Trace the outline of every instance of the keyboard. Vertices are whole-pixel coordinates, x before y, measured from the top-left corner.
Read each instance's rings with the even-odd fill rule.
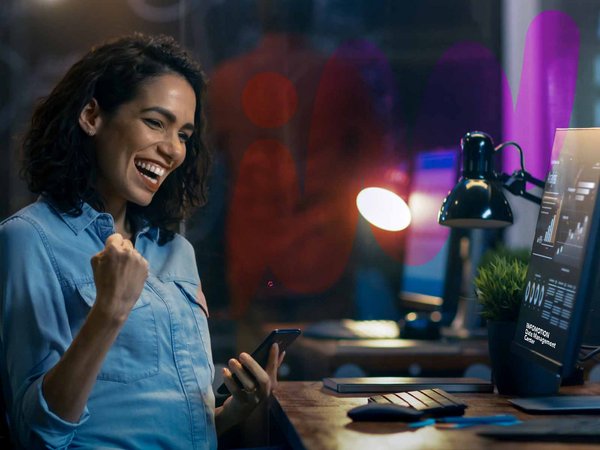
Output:
[[[403,407],[408,407],[420,412],[425,416],[430,417],[461,416],[464,414],[467,405],[440,388],[427,389],[378,395],[370,397],[368,401],[380,404],[390,404],[399,405]]]

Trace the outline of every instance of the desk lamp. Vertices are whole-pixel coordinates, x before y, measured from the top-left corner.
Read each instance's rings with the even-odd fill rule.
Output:
[[[544,182],[535,178],[524,169],[523,151],[517,143],[510,141],[494,147],[492,139],[488,134],[478,131],[470,131],[461,140],[463,163],[461,178],[443,201],[438,216],[438,223],[444,226],[462,228],[499,228],[513,225],[513,214],[509,204],[501,188],[537,204],[541,204],[541,198],[526,191],[526,183],[529,182],[541,188],[545,186]],[[511,175],[504,173],[497,174],[493,168],[493,157],[507,146],[513,146],[518,149],[520,156],[520,168]],[[460,334],[470,334],[470,324],[474,322],[473,317],[477,310],[465,304],[458,314],[452,327],[457,329]]]
[[[438,217],[438,223],[449,227],[472,228],[494,228],[505,227],[513,223],[513,215],[508,202],[502,191],[502,187],[514,194],[541,205],[541,198],[531,194],[525,190],[527,181],[543,189],[546,183],[536,178],[524,170],[523,152],[520,146],[514,142],[505,142],[494,148],[492,139],[488,134],[478,131],[473,131],[467,133],[461,140],[461,145],[463,156],[463,167],[461,177],[456,185],[443,201]],[[493,156],[507,146],[514,146],[519,150],[521,168],[510,175],[503,173],[498,174],[493,169]]]

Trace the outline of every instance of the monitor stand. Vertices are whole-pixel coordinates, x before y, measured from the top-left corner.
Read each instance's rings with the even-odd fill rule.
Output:
[[[584,385],[584,368],[578,365],[571,374],[566,377],[562,378],[561,386],[569,386]]]
[[[600,412],[600,395],[561,395],[557,393],[560,386],[583,385],[583,368],[578,366],[571,374],[562,380],[555,374],[537,365],[535,370],[528,373],[525,371],[522,376],[529,381],[522,385],[518,394],[525,398],[509,399],[509,402],[515,406],[529,413],[553,413]]]
[[[552,396],[558,394],[561,383],[561,379],[560,375],[549,370],[533,361],[525,359],[517,355],[513,355],[512,365],[516,370],[513,375],[513,381],[514,385],[511,390],[520,397],[529,397]]]

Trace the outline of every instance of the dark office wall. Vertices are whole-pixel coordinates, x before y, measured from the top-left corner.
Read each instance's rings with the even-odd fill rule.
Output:
[[[309,318],[353,312],[354,274],[364,262],[379,270],[393,292],[402,253],[402,237],[383,235],[362,223],[349,202],[347,216],[339,199],[357,178],[383,177],[385,164],[393,168],[401,191],[410,189],[411,156],[417,149],[456,146],[466,130],[481,126],[499,139],[502,127],[502,111],[498,80],[501,61],[501,0],[427,0],[416,2],[389,0],[85,0],[3,0],[0,5],[0,219],[7,216],[33,199],[19,178],[18,135],[23,130],[37,98],[46,94],[73,61],[94,43],[128,32],[165,33],[175,36],[199,58],[215,84],[222,68],[251,54],[267,32],[304,35],[306,58],[297,64],[319,75],[301,79],[307,80],[301,89],[296,85],[297,110],[307,114],[278,127],[247,124],[248,147],[256,137],[274,139],[286,148],[271,148],[269,163],[275,164],[269,186],[260,192],[263,204],[288,208],[272,210],[275,218],[287,214],[289,221],[263,238],[266,246],[244,247],[254,236],[249,232],[236,242],[240,222],[260,232],[275,222],[268,215],[248,216],[247,206],[262,205],[252,199],[252,190],[235,194],[241,164],[214,135],[216,162],[211,181],[211,200],[187,225],[187,234],[196,247],[203,285],[215,313],[230,314],[233,295],[241,298],[240,306],[259,298],[267,303],[279,318]],[[596,26],[600,7],[594,2],[547,1],[541,2],[542,9],[557,9],[571,16],[581,31],[581,51],[573,124],[584,126],[598,125],[597,38]],[[366,124],[355,135],[339,133],[339,139],[347,139],[347,153],[331,153],[328,162],[311,163],[308,136],[316,130],[308,124],[316,110],[325,135],[327,122],[333,135],[342,127],[352,128],[352,120]],[[325,114],[326,108],[340,103],[339,96],[330,97],[338,86],[358,86],[363,86],[346,95],[363,108],[334,121]],[[251,262],[236,273],[231,269],[231,257],[243,256]],[[356,147],[356,142],[367,142],[374,154]],[[243,274],[244,292],[232,291]],[[310,164],[324,168],[325,174],[314,175]],[[242,176],[257,175],[261,171],[241,169]],[[324,96],[316,96],[317,86],[327,86]],[[304,252],[307,259],[295,261],[293,256]],[[333,264],[319,266],[326,256]]]
[[[465,126],[426,133],[427,121],[422,112],[430,78],[442,56],[455,45],[469,41],[490,52],[483,57],[500,60],[500,8],[498,0],[430,0],[422,2],[317,0],[313,1],[259,0],[189,1],[109,0],[7,0],[0,8],[0,151],[3,163],[0,167],[0,218],[7,216],[33,199],[19,178],[19,134],[23,130],[36,100],[48,92],[68,66],[93,44],[126,32],[166,33],[175,36],[201,60],[210,77],[229,62],[251,53],[268,32],[304,35],[307,55],[306,64],[317,66],[314,82],[334,86],[344,83],[356,90],[347,96],[364,99],[349,104],[362,109],[330,124],[332,134],[352,120],[364,124],[354,130],[368,146],[387,149],[378,155],[379,161],[388,160],[398,168],[401,189],[408,190],[411,152],[418,143],[429,147],[457,145]],[[334,198],[324,199],[328,193],[368,174],[360,168],[375,160],[367,155],[353,155],[349,144],[345,153],[335,156],[346,171],[323,181],[311,197],[303,198],[292,209],[293,227],[322,218],[324,234],[309,225],[299,231],[278,230],[278,239],[294,241],[295,247],[278,247],[279,257],[247,267],[257,272],[242,295],[244,305],[254,297],[290,299],[292,305],[304,304],[306,308],[279,310],[280,317],[302,318],[312,311],[316,317],[352,313],[353,269],[358,257],[355,241],[359,220],[351,203],[347,217],[342,213],[330,217],[328,211],[344,207]],[[232,199],[238,166],[229,159],[224,149],[215,144],[216,163],[211,182],[212,201],[188,223],[187,234],[197,247],[200,270],[213,309],[227,311],[231,303],[231,284],[239,281],[230,273],[231,243],[227,234],[231,220]],[[397,265],[402,250],[401,237],[378,236],[359,257],[381,267],[394,281],[398,277]],[[279,135],[293,157],[301,190],[314,179],[306,172],[308,144],[301,141],[312,132],[310,128],[302,130],[291,125],[281,129],[297,133],[293,139]],[[316,248],[300,272],[292,266],[286,274],[277,274],[278,267],[294,258],[293,252],[306,247],[309,239]],[[491,133],[500,130],[501,109],[492,102],[486,105]],[[318,100],[315,85],[297,93],[309,112]],[[449,67],[479,65],[481,54],[455,56],[464,63],[451,62]],[[311,271],[311,258],[321,262],[326,255],[336,262]],[[338,78],[343,69],[354,74]],[[329,255],[319,253],[331,243]],[[322,104],[337,102],[324,96]],[[485,81],[495,88],[493,76]],[[367,234],[377,232],[364,227]],[[320,203],[332,205],[319,209]],[[456,98],[446,98],[451,104]]]
[[[171,34],[180,40],[200,58],[208,72],[227,59],[244,53],[254,47],[263,33],[260,21],[260,3],[273,3],[279,9],[296,8],[296,14],[303,10],[299,5],[313,4],[309,25],[305,30],[316,49],[327,55],[332,53],[344,42],[351,39],[364,39],[373,42],[385,55],[396,77],[395,84],[403,100],[400,107],[406,115],[406,122],[410,122],[417,110],[426,79],[436,61],[454,43],[466,40],[478,41],[499,56],[499,9],[497,1],[455,1],[397,2],[388,0],[364,1],[261,2],[256,0],[234,0],[207,2],[197,0],[167,1],[129,0],[91,0],[84,2],[72,0],[5,0],[0,7],[0,75],[2,154],[8,155],[17,150],[17,144],[9,141],[23,129],[36,99],[47,93],[67,67],[92,45],[111,37],[132,31]],[[0,206],[0,216],[5,217],[28,200],[15,176],[15,159],[11,165],[2,163],[4,188]],[[287,27],[294,30],[293,15]]]

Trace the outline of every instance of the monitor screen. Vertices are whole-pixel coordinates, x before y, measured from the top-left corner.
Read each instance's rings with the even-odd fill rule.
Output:
[[[455,184],[458,177],[459,165],[459,153],[458,148],[421,151],[416,155],[412,172],[412,181],[408,203],[412,214],[411,226],[407,230],[405,256],[401,284],[400,300],[404,309],[441,310],[443,315],[442,322],[449,322],[455,313],[458,296],[460,274],[452,270],[460,265],[456,264],[458,253],[458,245],[450,228],[438,226],[437,219],[440,204]]]
[[[547,178],[540,208],[516,333],[513,342],[513,351],[539,361],[542,365],[563,376],[567,376],[574,367],[577,359],[585,325],[591,311],[597,311],[594,303],[600,302],[597,290],[599,263],[600,227],[600,212],[598,190],[600,179],[600,129],[557,129],[552,154],[552,166]]]

